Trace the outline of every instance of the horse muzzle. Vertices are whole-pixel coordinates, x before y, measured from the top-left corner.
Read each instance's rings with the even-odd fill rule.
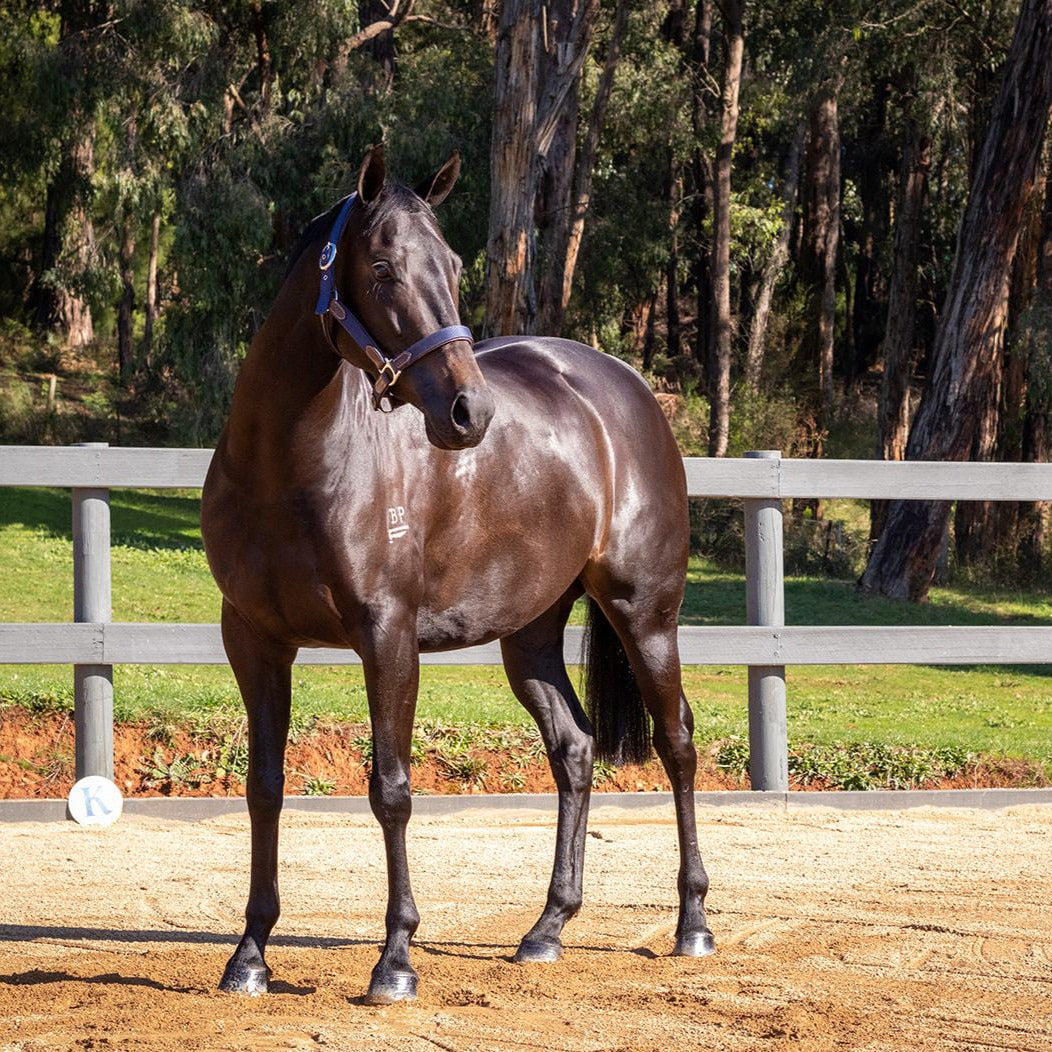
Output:
[[[458,392],[450,405],[447,417],[443,419],[438,413],[433,414],[425,412],[425,428],[429,441],[438,448],[456,450],[471,448],[480,444],[486,434],[494,413],[495,405],[493,395],[488,386],[483,385]]]

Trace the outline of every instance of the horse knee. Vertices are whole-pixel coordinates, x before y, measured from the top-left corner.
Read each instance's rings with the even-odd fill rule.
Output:
[[[383,825],[390,823],[407,823],[411,813],[411,789],[407,773],[400,771],[389,774],[380,774],[374,768],[369,787],[369,798],[372,811],[377,820]]]
[[[285,781],[283,772],[279,770],[273,773],[251,774],[246,785],[246,795],[248,808],[251,815],[263,818],[275,818],[280,812],[283,805],[284,787]]]

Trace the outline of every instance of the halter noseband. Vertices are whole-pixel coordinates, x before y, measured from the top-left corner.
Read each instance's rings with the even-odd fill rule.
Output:
[[[462,340],[474,343],[470,329],[462,325],[447,326],[422,338],[391,359],[387,356],[359,319],[338,298],[332,267],[337,255],[337,248],[358,195],[352,193],[343,203],[319,258],[320,290],[315,312],[319,317],[327,340],[336,351],[325,320],[325,315],[331,315],[376,368],[378,374],[372,392],[374,409],[381,410],[386,399],[390,412],[390,393],[403,372],[431,352],[452,342]]]

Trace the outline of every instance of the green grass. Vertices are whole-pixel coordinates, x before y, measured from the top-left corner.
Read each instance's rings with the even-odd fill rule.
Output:
[[[790,740],[823,744],[866,741],[943,748],[1030,758],[1052,765],[1052,666],[977,668],[917,666],[819,666],[788,669]],[[218,619],[219,599],[200,546],[197,493],[116,491],[111,494],[114,620],[131,621],[210,622]],[[72,565],[69,491],[0,488],[0,621],[67,621],[72,611]],[[796,624],[963,625],[1048,623],[1052,618],[1052,602],[1047,596],[967,587],[934,589],[929,603],[921,606],[859,597],[850,581],[790,577],[786,583],[786,621]],[[155,714],[172,719],[240,709],[240,699],[228,668],[177,666],[119,666],[114,669],[116,714],[125,720]],[[455,724],[528,724],[529,719],[513,698],[500,667],[424,667],[418,712],[422,718]],[[746,733],[746,674],[741,667],[702,666],[685,669],[685,687],[696,713],[699,740],[706,742]],[[296,722],[322,718],[362,721],[368,716],[361,672],[356,668],[297,667],[294,672]],[[681,622],[700,625],[745,623],[744,578],[693,559]],[[37,708],[70,707],[72,674],[68,666],[0,666],[0,702]]]

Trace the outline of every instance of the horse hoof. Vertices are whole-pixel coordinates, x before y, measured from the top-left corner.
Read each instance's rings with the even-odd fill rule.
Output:
[[[271,970],[265,965],[245,965],[235,961],[230,961],[227,965],[218,987],[220,991],[251,996],[259,996],[268,992],[268,982]]]
[[[366,1004],[378,1006],[393,1004],[399,1002],[416,1000],[418,976],[412,971],[390,972],[381,978],[374,977],[371,982],[365,1000]]]
[[[550,962],[558,961],[562,957],[563,951],[562,945],[557,941],[547,941],[528,939],[523,939],[513,959],[515,963],[527,963]]]
[[[673,952],[674,956],[705,957],[714,954],[716,950],[714,938],[711,932],[705,931],[678,936]]]

